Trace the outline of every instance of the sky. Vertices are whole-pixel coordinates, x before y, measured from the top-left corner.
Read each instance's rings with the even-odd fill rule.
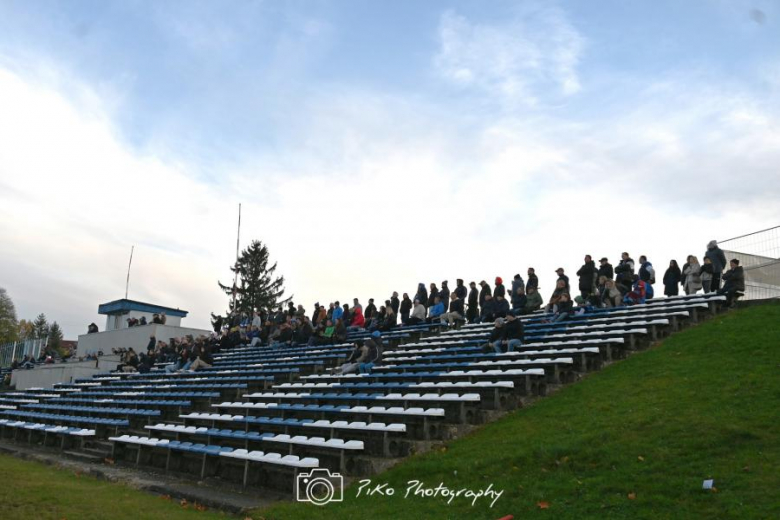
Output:
[[[780,224],[780,4],[770,0],[724,0],[631,2],[323,0],[289,1],[48,1],[0,0],[0,282],[15,302],[19,318],[31,319],[42,312],[62,325],[67,339],[75,339],[93,321],[104,327],[97,305],[123,297],[130,249],[135,246],[129,298],[189,310],[186,326],[209,328],[209,312],[224,313],[228,302],[216,282],[230,283],[235,252],[238,205],[242,204],[241,245],[262,239],[286,280],[287,294],[310,311],[316,302],[386,299],[394,291],[414,293],[418,283],[506,279],[535,266],[544,298],[552,292],[557,266],[573,275],[586,253],[618,262],[621,251],[647,256],[662,274],[670,259],[703,254],[707,243]]]

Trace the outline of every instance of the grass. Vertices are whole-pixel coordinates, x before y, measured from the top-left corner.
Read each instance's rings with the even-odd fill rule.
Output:
[[[384,484],[395,489],[394,496],[357,496],[358,485],[344,491],[344,502],[318,507],[306,504],[286,503],[255,513],[254,518],[280,519],[445,518],[495,519],[511,514],[516,518],[643,518],[654,519],[705,518],[780,518],[780,304],[771,304],[734,311],[672,337],[659,346],[614,365],[526,409],[516,412],[434,452],[413,458],[373,479],[372,485]],[[409,480],[424,481],[429,488],[442,482],[450,489],[480,489],[490,485],[504,492],[492,508],[484,497],[474,504],[461,497],[448,504],[443,498],[404,497]],[[715,491],[702,490],[703,479],[714,479]]]
[[[35,462],[23,461],[11,456],[0,455],[0,520],[46,520],[100,520],[104,519],[119,520],[155,519],[178,520],[211,520],[233,518],[225,513],[196,510],[194,504],[183,505],[179,502],[133,489],[129,487]]]
[[[511,513],[516,518],[647,518],[652,520],[670,518],[780,518],[780,323],[780,303],[734,311],[667,339],[662,345],[622,361],[523,410],[514,413],[436,451],[413,458],[373,479],[373,486],[384,484],[395,489],[394,496],[357,496],[358,485],[345,489],[343,502],[320,507],[287,502],[252,514],[254,520],[379,519],[443,519],[448,518],[497,519]],[[179,504],[111,483],[0,455],[0,518],[83,519],[164,518],[168,520],[225,518],[229,515],[183,509]],[[442,483],[451,489],[492,487],[504,492],[491,509],[489,499],[481,498],[474,503],[460,496],[448,504],[442,498],[404,497],[409,480],[421,480],[431,489]],[[715,480],[716,491],[701,490],[703,479]]]

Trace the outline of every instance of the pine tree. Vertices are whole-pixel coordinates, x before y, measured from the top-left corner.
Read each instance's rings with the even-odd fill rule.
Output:
[[[230,270],[239,275],[236,287],[219,283],[220,288],[230,297],[229,310],[250,314],[254,309],[273,309],[288,302],[290,298],[282,299],[284,292],[284,276],[273,278],[277,267],[276,263],[269,267],[269,255],[267,247],[260,241],[254,239],[248,248],[244,249],[235,265]],[[236,302],[234,309],[233,302],[233,296],[235,290]]]
[[[58,323],[55,320],[51,325],[48,332],[48,346],[53,349],[59,350],[63,336],[62,330]]]
[[[0,287],[0,345],[10,342],[16,341],[18,337],[18,326],[16,310],[12,300],[4,288]]]
[[[33,323],[33,339],[41,339],[45,337],[49,334],[49,325],[46,318],[45,314],[41,312]]]

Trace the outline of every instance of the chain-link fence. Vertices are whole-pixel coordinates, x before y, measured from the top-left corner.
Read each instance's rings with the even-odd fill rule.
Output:
[[[0,345],[0,367],[7,367],[11,365],[14,360],[21,360],[27,355],[31,355],[34,359],[38,359],[45,348],[48,341],[48,337],[40,339],[34,339],[23,341],[13,342]]]
[[[727,260],[734,258],[739,259],[745,275],[745,299],[755,299],[780,298],[780,225],[775,227],[720,241],[719,245],[726,255]]]

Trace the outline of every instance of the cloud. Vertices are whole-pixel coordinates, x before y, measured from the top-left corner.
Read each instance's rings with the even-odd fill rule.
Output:
[[[542,98],[548,98],[548,90],[553,89],[563,96],[570,96],[581,90],[577,69],[585,44],[585,39],[568,20],[564,12],[555,7],[546,5],[537,7],[520,9],[513,18],[503,23],[489,24],[473,22],[451,10],[443,14],[439,26],[439,49],[434,59],[435,67],[442,77],[460,87],[477,89],[487,95],[496,96],[511,104],[537,105]]]

